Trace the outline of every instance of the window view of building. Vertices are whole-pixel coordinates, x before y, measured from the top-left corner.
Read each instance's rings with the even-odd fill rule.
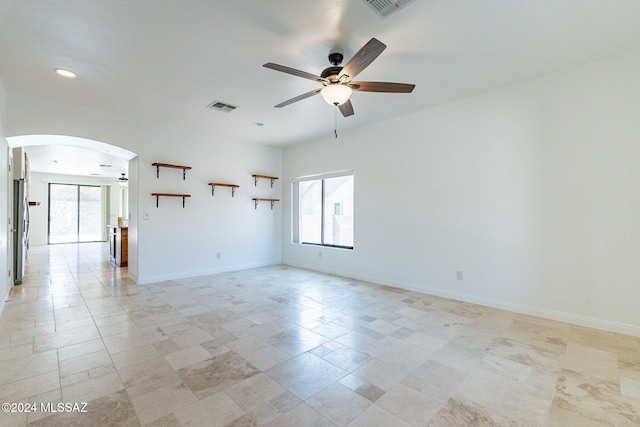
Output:
[[[345,248],[353,248],[354,244],[354,180],[353,171],[347,174],[333,175],[327,175],[295,181],[293,188],[294,198],[297,202],[297,217],[294,221],[294,240],[298,243],[340,247]]]

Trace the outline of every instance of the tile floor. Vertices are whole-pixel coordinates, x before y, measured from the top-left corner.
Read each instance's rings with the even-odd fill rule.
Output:
[[[0,319],[0,402],[34,405],[31,413],[0,413],[0,425],[233,426],[516,426],[567,426],[640,425],[640,339],[377,285],[283,266],[278,266],[137,286],[126,281],[126,269],[110,268],[106,244],[83,244],[32,248],[24,285],[15,287]],[[43,412],[42,404],[87,402],[86,412]]]

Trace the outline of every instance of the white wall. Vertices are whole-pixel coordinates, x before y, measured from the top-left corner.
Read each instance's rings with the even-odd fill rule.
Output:
[[[4,303],[13,284],[9,280],[9,271],[13,268],[8,264],[12,263],[12,258],[8,255],[11,248],[9,240],[11,237],[8,226],[9,210],[11,206],[12,192],[8,187],[13,185],[11,175],[8,167],[9,161],[9,148],[5,136],[6,123],[5,118],[5,100],[6,96],[2,82],[0,79],[0,314],[4,306]]]
[[[323,258],[318,257],[319,248],[290,244],[291,190],[283,190],[283,262],[291,264],[503,308],[632,334],[640,336],[640,190],[640,51],[618,56],[354,131],[342,133],[337,141],[325,139],[283,150],[283,183],[298,176],[355,169],[355,251],[322,248]],[[369,94],[354,94],[354,106],[364,101]],[[463,270],[463,281],[456,280],[456,270]]]
[[[41,206],[32,206],[29,211],[30,219],[29,242],[30,246],[47,245],[48,221],[48,183],[85,185],[93,185],[108,186],[108,194],[106,223],[117,223],[117,220],[120,186],[116,183],[112,181],[107,183],[101,178],[85,177],[69,175],[46,174],[44,173],[32,172],[29,193],[30,201],[40,202]],[[107,241],[106,227],[103,231],[103,240]]]
[[[280,176],[281,170],[281,149],[257,145],[191,129],[184,129],[116,114],[86,109],[8,94],[7,99],[7,135],[58,134],[87,138],[125,148],[138,154],[135,161],[130,162],[129,185],[133,198],[137,194],[137,202],[131,204],[130,241],[129,276],[140,283],[205,274],[221,271],[278,263],[281,258],[281,221],[279,204],[272,211],[263,204],[255,211],[251,197],[280,197],[280,182],[275,183],[273,191],[265,181],[254,187],[252,173]],[[192,166],[184,182],[180,171],[173,169],[162,169],[158,180],[153,162],[169,163]],[[212,198],[208,184],[211,180],[241,185],[233,199],[228,191],[219,188]],[[192,195],[183,210],[181,200],[176,198],[162,198],[158,209],[152,192],[188,193]],[[149,220],[142,219],[146,212]],[[215,257],[219,251],[222,258]]]

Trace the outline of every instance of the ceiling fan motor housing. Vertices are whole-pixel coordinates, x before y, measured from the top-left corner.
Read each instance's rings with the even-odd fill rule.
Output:
[[[335,76],[336,80],[340,73],[343,68],[344,67],[335,66],[331,66],[322,71],[321,76],[321,77],[326,79],[331,77],[329,76]]]
[[[343,61],[343,54],[339,52],[333,52],[328,55],[328,57],[329,61],[332,65],[337,66]]]

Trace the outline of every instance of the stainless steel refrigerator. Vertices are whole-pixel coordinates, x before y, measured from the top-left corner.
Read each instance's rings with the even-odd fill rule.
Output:
[[[24,179],[14,180],[14,231],[13,236],[14,242],[14,263],[13,267],[14,275],[13,279],[16,286],[22,284],[25,271],[25,266],[29,243],[29,209],[27,185]]]

